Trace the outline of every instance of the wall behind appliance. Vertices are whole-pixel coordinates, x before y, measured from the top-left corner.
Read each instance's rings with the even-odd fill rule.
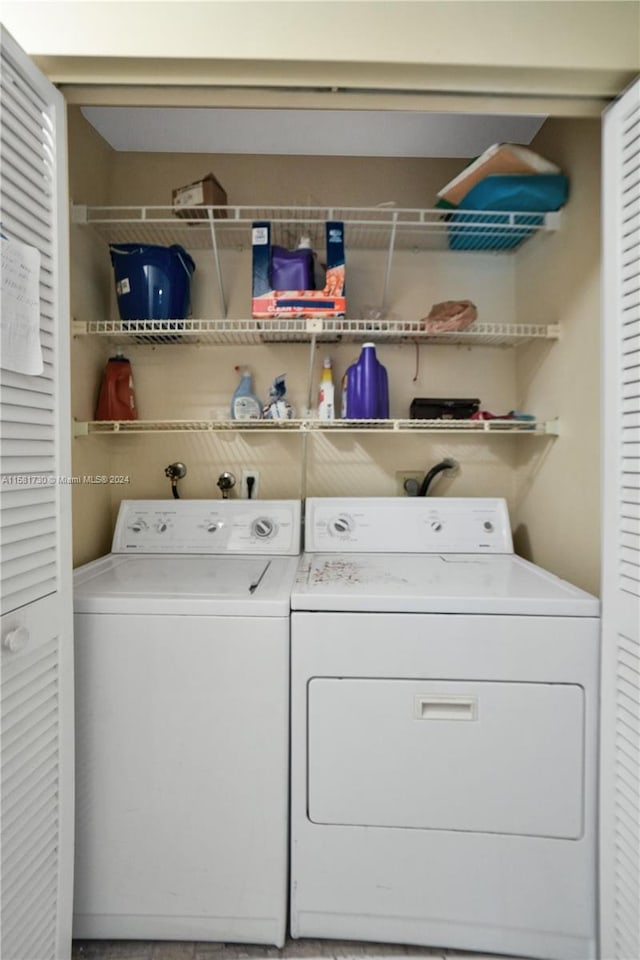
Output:
[[[301,475],[302,437],[216,434],[81,438],[73,444],[85,472],[126,475],[130,483],[108,488],[110,515],[107,523],[103,509],[105,490],[75,487],[76,510],[84,518],[76,563],[105,551],[121,497],[168,497],[170,492],[163,468],[173,460],[184,460],[190,472],[180,486],[184,497],[218,497],[216,478],[225,469],[240,475],[244,466],[260,469],[261,497],[296,497],[304,495],[395,495],[398,470],[424,471],[444,456],[453,455],[463,466],[457,477],[442,476],[432,492],[441,495],[502,495],[508,499],[519,531],[519,551],[587,589],[598,589],[597,439],[585,435],[579,414],[597,393],[597,356],[592,349],[598,311],[597,264],[583,199],[598,178],[597,159],[580,149],[586,121],[555,121],[550,135],[535,146],[554,160],[554,144],[563,145],[574,191],[560,233],[532,239],[514,256],[438,253],[401,253],[394,258],[389,308],[403,318],[419,319],[440,299],[467,297],[477,302],[482,320],[562,323],[563,340],[512,349],[379,345],[379,355],[388,368],[392,387],[392,416],[405,417],[413,396],[476,396],[494,413],[517,407],[544,416],[554,416],[561,405],[563,433],[556,441],[535,438],[355,435],[309,437],[307,488]],[[368,205],[390,200],[405,206],[431,206],[437,189],[461,168],[465,161],[142,154],[118,154],[106,149],[104,181],[110,203],[170,203],[171,190],[212,170],[225,186],[231,203],[339,203]],[[299,415],[306,408],[309,347],[304,343],[257,346],[128,345],[141,418],[226,418],[230,396],[237,382],[234,365],[247,364],[254,370],[256,391],[263,399],[275,374],[286,373],[290,399]],[[348,312],[355,317],[366,304],[379,302],[385,265],[383,253],[347,251]],[[90,418],[104,361],[112,349],[84,337],[75,347],[74,390],[76,417]],[[250,250],[224,253],[224,275],[231,317],[248,316],[250,300]],[[108,250],[100,241],[91,247],[94,300],[90,308],[117,317]],[[220,316],[210,253],[195,252],[194,316]],[[320,345],[315,356],[312,404],[325,352],[333,357],[336,383],[360,350],[358,344]],[[577,522],[580,508],[594,520],[588,531]],[[81,241],[89,251],[86,229],[81,230]],[[597,135],[586,139],[592,153]]]
[[[559,232],[522,248],[516,264],[516,300],[520,322],[558,322],[563,330],[561,340],[548,351],[536,343],[518,351],[517,374],[520,406],[541,416],[559,415],[561,436],[538,460],[524,444],[519,448],[517,505],[514,515],[519,551],[560,575],[597,594],[600,582],[600,207],[600,122],[596,120],[547,121],[531,146],[563,168],[570,175],[570,196]]]
[[[261,497],[298,497],[307,495],[385,495],[397,493],[396,470],[424,471],[447,454],[458,457],[464,467],[456,479],[441,478],[436,491],[460,495],[497,493],[512,498],[514,442],[502,436],[493,439],[367,435],[309,437],[307,488],[301,483],[302,437],[218,434],[192,436],[179,435],[112,438],[112,471],[132,476],[127,490],[112,488],[112,511],[116,511],[120,496],[166,496],[170,493],[163,466],[177,458],[187,463],[188,475],[180,485],[183,496],[217,497],[216,478],[225,469],[240,476],[243,467],[259,468]],[[399,206],[431,207],[438,188],[465,164],[460,160],[388,160],[384,159],[116,153],[111,202],[169,204],[172,188],[191,182],[211,169],[226,189],[230,203],[371,205],[392,200]],[[154,347],[135,345],[126,348],[133,367],[141,418],[226,418],[237,377],[233,366],[247,364],[254,373],[255,390],[266,401],[269,384],[277,374],[286,373],[289,399],[300,416],[308,404],[309,344],[276,344],[260,346],[169,345]],[[479,396],[490,410],[509,410],[515,401],[515,352],[485,348],[415,347],[409,343],[400,345],[378,344],[378,354],[390,373],[392,417],[407,417],[414,396]],[[392,312],[411,321],[426,315],[435,301],[468,297],[477,303],[483,319],[511,323],[514,313],[514,265],[511,257],[408,252],[394,256],[389,302]],[[348,315],[358,317],[365,305],[380,303],[386,260],[384,252],[346,250]],[[251,252],[247,249],[223,253],[223,270],[230,317],[250,316]],[[220,316],[211,252],[192,251],[197,265],[193,283],[193,316]],[[332,356],[337,393],[342,373],[361,351],[358,344],[326,344],[316,349],[311,404],[315,406],[323,355]]]
[[[72,473],[75,481],[72,490],[74,566],[108,552],[112,536],[111,495],[108,485],[92,482],[92,478],[111,475],[111,450],[102,437],[75,438],[72,443]],[[114,151],[83,118],[78,108],[68,108],[69,167],[69,194],[72,202],[102,204],[108,201]],[[89,231],[72,224],[70,232],[71,284],[71,318],[83,321],[108,316],[110,299],[110,267],[103,242]],[[93,419],[100,381],[108,352],[107,345],[95,339],[71,337],[71,417],[78,420]]]

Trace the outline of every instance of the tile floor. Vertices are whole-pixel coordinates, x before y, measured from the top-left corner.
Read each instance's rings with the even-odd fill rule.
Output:
[[[331,940],[300,940],[288,940],[282,949],[265,946],[206,942],[174,941],[77,940],[73,942],[72,960],[280,960],[376,960],[402,960],[428,958],[435,960],[509,960],[508,957],[493,958],[483,954],[471,953],[400,945]]]

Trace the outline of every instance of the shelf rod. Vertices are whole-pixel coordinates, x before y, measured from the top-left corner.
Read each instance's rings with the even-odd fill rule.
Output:
[[[315,332],[312,331],[310,341],[308,377],[307,408],[307,416],[310,417],[314,414],[312,412],[313,376],[315,361],[316,342],[317,336]]]
[[[306,501],[307,493],[308,461],[308,442],[309,430],[301,430],[301,438],[300,487],[300,493],[302,502]]]
[[[217,277],[220,304],[222,316],[227,320],[227,306],[225,297],[221,266],[219,256],[214,218],[214,212],[210,207],[207,211],[211,236],[212,247]]]
[[[392,224],[387,255],[387,263],[385,273],[381,306],[383,311],[386,311],[392,264],[397,226],[398,213],[394,212],[392,220]]]

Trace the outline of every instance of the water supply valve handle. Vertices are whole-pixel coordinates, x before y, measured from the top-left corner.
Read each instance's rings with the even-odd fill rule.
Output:
[[[236,482],[236,478],[232,473],[225,471],[218,477],[217,484],[222,493],[223,500],[228,498],[228,491],[234,487]]]
[[[184,463],[179,462],[175,462],[168,465],[165,469],[165,476],[171,480],[176,481],[185,477],[188,470],[187,469]]]
[[[165,469],[165,475],[171,482],[171,487],[172,493],[175,499],[179,499],[178,485],[178,481],[186,476],[187,470],[186,465],[181,462],[175,462],[168,465]]]

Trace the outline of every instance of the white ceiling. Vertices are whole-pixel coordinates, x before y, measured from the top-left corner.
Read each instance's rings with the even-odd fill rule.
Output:
[[[477,156],[493,143],[508,142],[528,144],[544,122],[544,116],[492,116],[400,111],[367,111],[201,108],[119,107],[84,107],[82,113],[113,148],[120,151],[338,156],[471,158]]]

